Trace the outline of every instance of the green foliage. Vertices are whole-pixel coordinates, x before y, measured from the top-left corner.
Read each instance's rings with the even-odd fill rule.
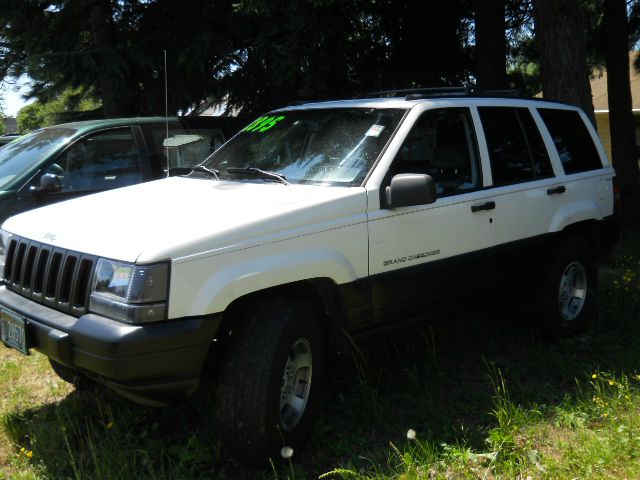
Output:
[[[18,112],[17,119],[18,131],[21,133],[26,133],[33,130],[63,122],[70,118],[69,116],[82,112],[89,112],[96,111],[98,115],[101,104],[90,95],[81,89],[67,89],[57,99],[53,99],[45,103],[37,101],[27,105]]]
[[[164,114],[164,50],[167,54],[168,104],[169,112],[188,111],[205,103],[226,100],[230,110],[241,108],[249,116],[300,99],[344,98],[357,93],[394,88],[457,85],[469,82],[474,72],[474,13],[472,0],[453,0],[426,7],[423,1],[395,2],[388,0],[287,0],[276,2],[265,0],[244,0],[239,2],[186,0],[179,2],[156,0],[113,2],[106,0],[60,0],[55,2],[0,0],[0,35],[4,41],[0,53],[0,77],[27,73],[34,81],[33,95],[43,104],[60,96],[65,90],[81,87],[104,100],[105,112],[115,105],[121,115]],[[538,48],[535,42],[531,0],[506,0],[509,81],[516,87],[535,93],[540,91]],[[587,31],[589,66],[602,66],[601,1],[580,1],[588,22]],[[640,2],[630,2],[632,39],[638,38]]]
[[[18,132],[21,133],[25,133],[52,123],[48,123],[44,111],[44,107],[40,102],[36,101],[21,108],[16,117]]]
[[[0,76],[27,74],[34,80],[33,94],[43,103],[60,95],[65,89],[81,87],[94,92],[103,99],[106,107],[116,103],[122,114],[164,113],[164,79],[163,50],[167,51],[169,98],[169,111],[188,110],[206,100],[227,98],[231,107],[244,108],[245,113],[252,114],[302,98],[344,97],[358,92],[392,88],[459,84],[467,81],[471,70],[471,60],[467,41],[471,27],[470,0],[450,0],[424,14],[424,3],[359,0],[316,0],[271,2],[264,0],[248,0],[235,4],[224,1],[202,2],[195,0],[168,2],[159,0],[120,2],[89,0],[50,2],[0,0],[0,35],[4,41],[0,54]]]
[[[85,0],[52,2],[0,0],[0,35],[3,39],[3,47],[0,51],[0,77],[27,73],[33,81],[33,94],[42,104],[58,97],[66,90],[80,87],[112,102],[121,108],[120,115],[164,113],[164,79],[163,50],[167,51],[170,112],[188,108],[217,92],[213,80],[229,65],[236,23],[228,18],[232,8],[229,1],[202,2],[193,0],[179,2],[151,1],[113,2],[102,0]]]
[[[474,71],[473,46],[473,1],[454,0],[440,4],[425,16],[423,2],[309,0],[272,2],[265,0],[245,0],[241,2],[167,2],[159,0],[120,2],[89,0],[50,2],[0,0],[0,34],[5,42],[0,54],[0,76],[28,73],[35,81],[33,93],[44,104],[67,89],[81,86],[118,105],[124,114],[164,113],[164,49],[168,56],[169,111],[188,110],[205,101],[228,100],[230,108],[244,108],[245,114],[253,114],[303,98],[338,98],[380,89],[463,84],[469,81]],[[531,0],[510,0],[506,1],[510,80],[515,86],[539,92],[538,53],[533,37]],[[598,2],[581,2],[588,15],[591,64],[601,65],[599,24],[602,16]]]
[[[229,87],[232,102],[248,109],[262,110],[300,98],[339,98],[362,92],[393,88],[405,88],[425,86],[458,85],[468,81],[471,68],[471,59],[466,40],[471,27],[469,1],[453,0],[432,8],[426,16],[423,2],[403,2],[359,0],[342,1],[330,0],[272,2],[265,0],[245,0],[239,4],[237,12],[243,19],[241,25],[245,41],[240,46],[237,69],[221,80]]]

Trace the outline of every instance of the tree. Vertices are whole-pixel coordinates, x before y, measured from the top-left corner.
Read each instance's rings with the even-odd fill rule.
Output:
[[[236,3],[225,0],[173,2],[157,0],[0,0],[0,76],[27,74],[34,80],[32,94],[42,103],[58,97],[65,89],[81,87],[101,99],[106,116],[161,114],[165,111],[164,76],[169,80],[168,109],[171,113],[190,111],[205,102],[227,101],[230,110],[241,108],[245,114],[258,113],[302,98],[338,98],[382,89],[462,85],[475,75],[484,88],[504,88],[507,56],[513,79],[534,89],[537,85],[537,61],[531,55],[529,26],[532,0],[453,0],[429,3],[426,16],[424,1],[362,0],[246,0]],[[535,0],[536,17],[545,95],[577,103],[590,111],[587,69],[585,65],[584,17],[579,6],[598,2],[575,0]],[[167,72],[164,71],[163,50],[167,53]],[[513,67],[522,58],[523,70]],[[505,48],[505,25],[510,43]]]
[[[604,17],[603,24],[604,40],[607,74],[607,84],[609,108],[609,118],[612,147],[612,155],[623,197],[625,210],[625,217],[630,221],[640,221],[640,173],[638,167],[638,159],[635,142],[635,127],[633,114],[629,71],[629,32],[627,16],[627,2],[623,0],[604,0]]]
[[[164,112],[164,84],[163,49],[168,53],[169,112],[189,111],[205,100],[215,102],[225,98],[231,108],[242,108],[244,113],[249,114],[280,106],[301,98],[337,98],[373,90],[427,86],[459,85],[468,81],[473,68],[469,43],[471,23],[470,0],[452,0],[431,5],[426,16],[423,1],[361,0],[245,0],[241,2],[186,0],[171,2],[167,0],[0,0],[0,76],[17,75],[26,71],[34,81],[33,93],[42,103],[54,98],[67,88],[83,87],[101,98],[106,116],[129,114],[156,114]]]
[[[90,24],[94,47],[100,60],[98,65],[104,66],[109,60],[110,55],[117,47],[113,23],[113,13],[110,0],[94,0],[89,3],[90,13]],[[102,67],[99,77],[99,90],[101,94],[104,114],[107,118],[124,116],[127,112],[125,95],[120,94],[118,87],[120,83],[118,77],[111,75]]]
[[[26,133],[35,129],[55,124],[87,117],[82,115],[82,112],[88,112],[88,118],[102,117],[101,106],[91,94],[80,89],[67,89],[58,98],[45,102],[36,101],[20,109],[17,115],[17,125],[19,133]]]
[[[535,32],[539,49],[542,85],[545,97],[560,100],[580,106],[595,123],[589,78],[589,69],[587,64],[584,14],[579,0],[533,0],[535,24]]]
[[[55,98],[68,88],[82,88],[93,91],[103,102],[107,116],[159,114],[165,111],[163,50],[167,50],[168,64],[167,75],[169,82],[169,112],[192,109],[204,98],[216,94],[215,80],[229,65],[235,34],[233,19],[227,17],[234,11],[231,2],[221,0],[208,2],[189,0],[174,2],[159,0],[118,1],[110,0],[21,0],[0,0],[0,77],[17,76],[26,72],[33,80],[33,95],[42,102]]]
[[[506,89],[506,65],[507,53],[505,32],[506,28],[505,11],[505,0],[474,0],[475,12],[476,67],[477,85],[483,89]]]
[[[226,90],[231,92],[230,100],[232,104],[243,107],[245,112],[259,112],[299,99],[347,98],[357,94],[388,89],[456,85],[468,82],[473,67],[468,42],[471,19],[470,0],[453,0],[430,5],[426,16],[424,2],[415,0],[403,2],[360,0],[286,0],[275,2],[264,0],[245,0],[236,13],[243,19],[238,23],[243,31],[242,40],[237,46],[237,67],[222,79]]]
[[[629,44],[635,46],[640,40],[640,0],[631,0],[629,3],[628,28],[629,38]],[[640,64],[636,63],[635,68],[640,70]]]
[[[46,125],[48,124],[44,107],[40,102],[36,101],[23,107],[18,112],[16,117],[18,133],[26,133]]]

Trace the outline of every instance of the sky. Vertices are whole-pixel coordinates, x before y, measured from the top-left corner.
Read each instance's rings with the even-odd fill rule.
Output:
[[[2,100],[2,104],[5,116],[11,117],[15,117],[20,109],[27,104],[32,102],[33,100],[24,101],[21,96],[28,91],[28,87],[26,85],[29,78],[23,75],[16,80],[14,78],[10,84],[6,82],[2,82],[2,90],[0,90],[0,97]]]

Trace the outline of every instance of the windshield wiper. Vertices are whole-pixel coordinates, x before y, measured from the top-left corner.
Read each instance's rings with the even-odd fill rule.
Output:
[[[252,175],[257,176],[261,178],[270,180],[274,180],[286,185],[290,184],[286,179],[284,175],[277,173],[263,170],[256,167],[230,167],[225,170],[230,173],[243,173]]]
[[[196,165],[192,168],[192,172],[196,171],[205,173],[210,176],[213,176],[216,180],[220,179],[219,175],[219,171],[215,169],[211,169],[203,165]]]

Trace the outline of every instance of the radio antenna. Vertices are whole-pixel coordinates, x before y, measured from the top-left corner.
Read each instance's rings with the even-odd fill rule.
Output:
[[[165,147],[165,154],[167,165],[167,177],[171,176],[170,175],[170,170],[169,147],[168,143],[169,135],[169,130],[168,107],[168,84],[167,61],[167,50],[163,50],[164,54],[164,73],[165,107],[165,120],[166,134],[164,143]]]

